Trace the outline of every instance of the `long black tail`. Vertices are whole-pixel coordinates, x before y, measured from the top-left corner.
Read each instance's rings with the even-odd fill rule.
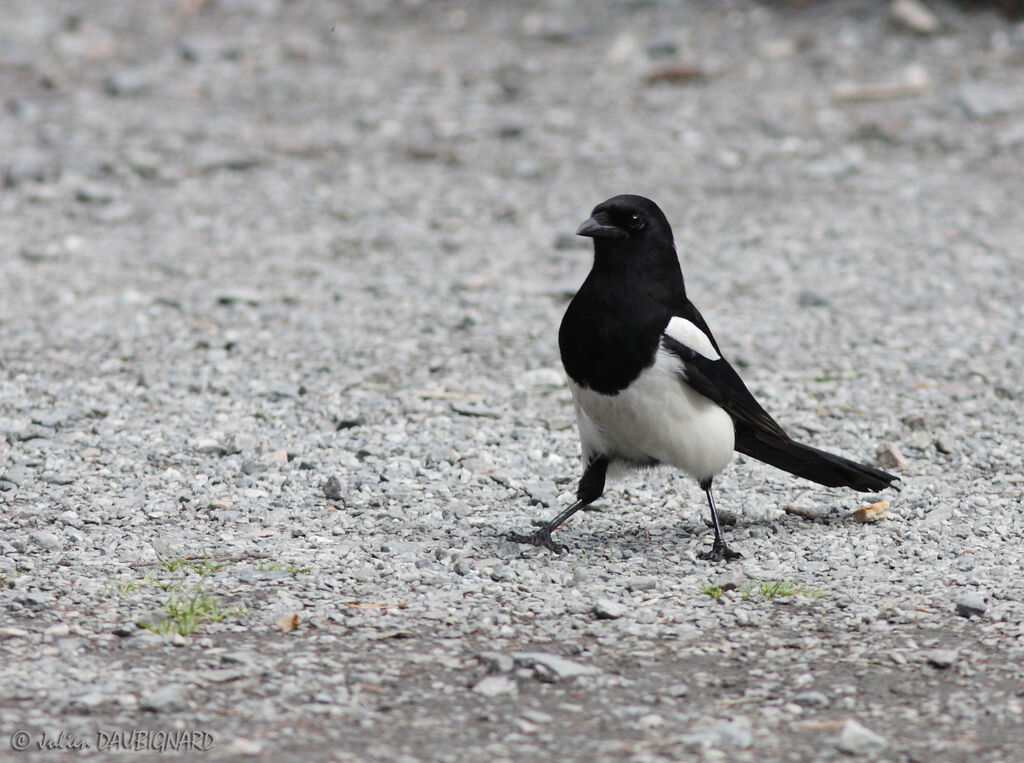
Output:
[[[787,472],[828,487],[848,487],[861,492],[876,492],[891,486],[900,489],[891,483],[899,478],[880,469],[866,465],[787,439],[781,439],[775,435],[748,427],[737,427],[735,449],[740,452]]]

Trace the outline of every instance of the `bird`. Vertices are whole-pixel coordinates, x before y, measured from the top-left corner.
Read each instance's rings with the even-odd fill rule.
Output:
[[[583,472],[576,493],[576,501],[531,534],[509,533],[510,540],[563,552],[567,548],[551,536],[572,515],[602,497],[607,477],[660,465],[675,467],[696,480],[707,497],[714,537],[711,548],[698,554],[700,559],[726,561],[743,557],[725,543],[715,503],[712,480],[730,464],[734,450],[794,475],[828,487],[846,487],[861,492],[879,492],[900,479],[888,472],[794,441],[762,407],[724,356],[705,319],[688,298],[670,224],[658,205],[643,196],[623,194],[599,203],[575,234],[593,239],[593,267],[567,308],[557,333],[560,354],[573,399],[582,451]]]

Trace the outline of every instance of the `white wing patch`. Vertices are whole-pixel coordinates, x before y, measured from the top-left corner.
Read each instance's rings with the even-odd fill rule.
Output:
[[[710,360],[717,360],[721,357],[706,334],[697,326],[689,320],[676,316],[670,320],[663,333]]]

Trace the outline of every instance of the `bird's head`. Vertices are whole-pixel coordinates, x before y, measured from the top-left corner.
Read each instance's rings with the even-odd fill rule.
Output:
[[[661,209],[651,200],[641,196],[628,194],[613,197],[596,206],[590,218],[580,225],[575,234],[595,239],[595,251],[641,252],[649,247],[675,249],[671,228]]]

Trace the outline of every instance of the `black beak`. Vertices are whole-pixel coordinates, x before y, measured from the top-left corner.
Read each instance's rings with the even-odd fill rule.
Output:
[[[596,239],[600,238],[619,239],[628,237],[627,232],[615,226],[607,224],[603,215],[594,215],[580,225],[576,232],[578,236],[590,237]]]

